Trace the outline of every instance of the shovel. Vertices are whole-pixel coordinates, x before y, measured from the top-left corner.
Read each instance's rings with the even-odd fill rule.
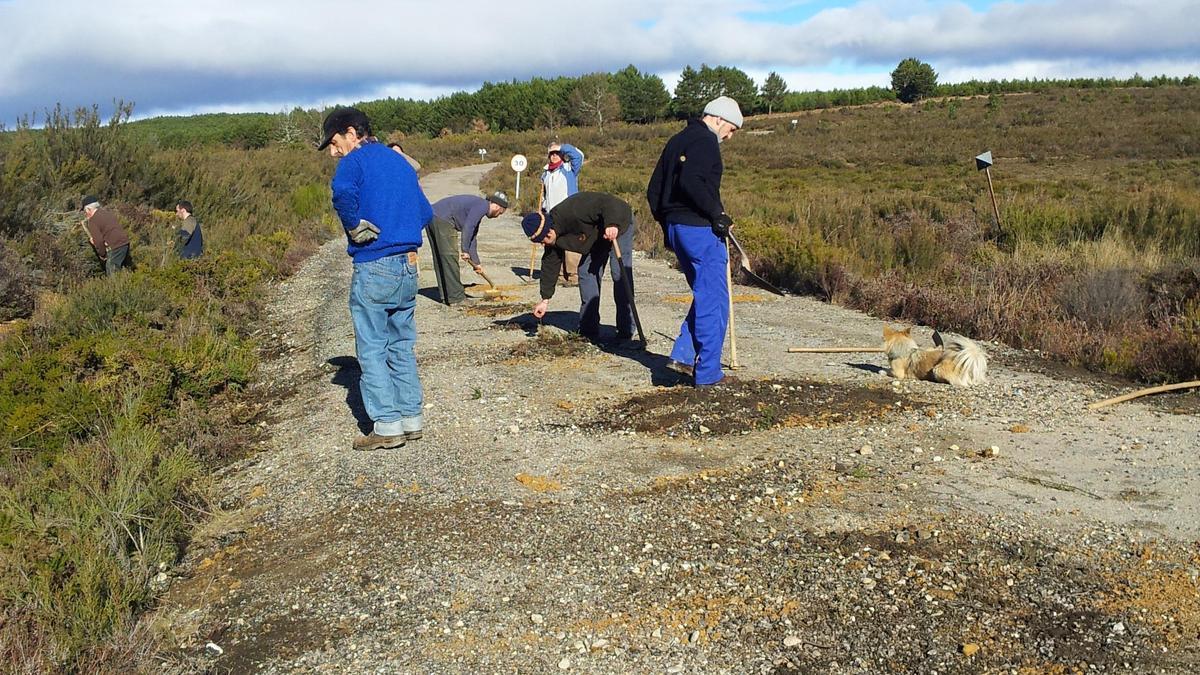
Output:
[[[644,334],[634,299],[632,284],[627,274],[628,269],[623,266],[621,249],[617,241],[613,239],[612,244],[617,260],[617,263],[621,270],[620,276],[623,283],[633,316],[639,339],[643,348],[648,344]]]
[[[483,291],[484,295],[489,298],[495,298],[501,294],[501,290],[497,288],[494,283],[486,274],[481,266],[473,265],[473,270],[488,283],[489,287]]]
[[[748,257],[740,243],[734,236],[731,231],[728,236],[730,242],[736,250],[739,256],[741,270],[753,281],[763,288],[777,295],[785,296],[786,293],[763,278],[755,273],[750,266],[748,261]]]

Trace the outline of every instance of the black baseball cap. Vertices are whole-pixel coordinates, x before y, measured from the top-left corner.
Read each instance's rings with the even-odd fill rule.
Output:
[[[317,150],[323,150],[329,145],[333,137],[350,127],[365,130],[364,136],[370,136],[370,122],[366,114],[354,107],[342,107],[334,110],[327,115],[323,123],[323,141],[318,145]]]

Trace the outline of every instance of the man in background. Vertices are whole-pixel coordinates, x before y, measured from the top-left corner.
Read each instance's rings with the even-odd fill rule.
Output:
[[[189,200],[179,200],[176,206],[177,217],[182,221],[175,233],[174,250],[180,259],[191,259],[199,257],[203,251],[203,236],[199,222],[193,213],[193,207]]]
[[[406,153],[401,145],[396,142],[391,142],[386,145],[397,153],[407,161],[414,171],[419,172],[421,169],[421,164],[414,158]]]
[[[333,205],[345,231],[353,264],[349,302],[358,362],[361,370],[360,389],[365,410],[373,422],[372,432],[353,441],[355,450],[373,450],[399,447],[423,435],[423,397],[414,350],[416,339],[417,251],[422,242],[422,230],[432,217],[431,207],[420,187],[414,170],[401,156],[373,138],[368,116],[354,107],[334,109],[323,122],[323,140],[317,150],[329,147],[330,156],[340,158],[331,183]]]
[[[481,221],[485,218],[493,219],[503,214],[510,205],[504,192],[496,192],[486,198],[466,194],[449,196],[432,205],[434,216],[428,228],[433,255],[433,261],[443,303],[449,306],[463,302],[466,297],[459,266],[460,259],[469,262],[479,273],[484,273],[477,250],[477,237]]]
[[[95,252],[104,266],[106,275],[112,276],[124,268],[133,269],[134,265],[130,252],[130,239],[119,223],[115,213],[101,205],[97,197],[89,195],[81,199],[81,206],[85,216],[84,227]]]

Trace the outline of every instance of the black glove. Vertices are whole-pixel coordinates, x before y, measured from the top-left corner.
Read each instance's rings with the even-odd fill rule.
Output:
[[[711,228],[714,234],[718,237],[724,239],[728,236],[730,229],[733,225],[732,219],[726,214],[722,213],[717,219],[712,222]]]

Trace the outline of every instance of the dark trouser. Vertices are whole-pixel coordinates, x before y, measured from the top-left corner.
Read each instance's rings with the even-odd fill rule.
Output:
[[[624,274],[633,288],[632,255],[634,228],[630,227],[616,239],[622,254],[621,266],[617,264],[615,251],[608,240],[600,239],[581,259],[578,269],[579,288],[581,300],[579,330],[582,335],[593,338],[598,336],[600,323],[599,310],[601,294],[601,280],[606,264],[609,268],[614,287],[614,298],[616,306],[616,327],[618,336],[632,336],[634,324],[631,300],[620,277]]]
[[[463,302],[465,298],[465,290],[461,279],[459,266],[460,234],[449,221],[434,217],[428,227],[434,268],[443,303],[450,305]]]
[[[134,267],[132,258],[129,254],[129,245],[127,244],[108,251],[107,257],[105,260],[105,271],[108,276],[114,275],[123,268],[129,268],[131,271]]]

